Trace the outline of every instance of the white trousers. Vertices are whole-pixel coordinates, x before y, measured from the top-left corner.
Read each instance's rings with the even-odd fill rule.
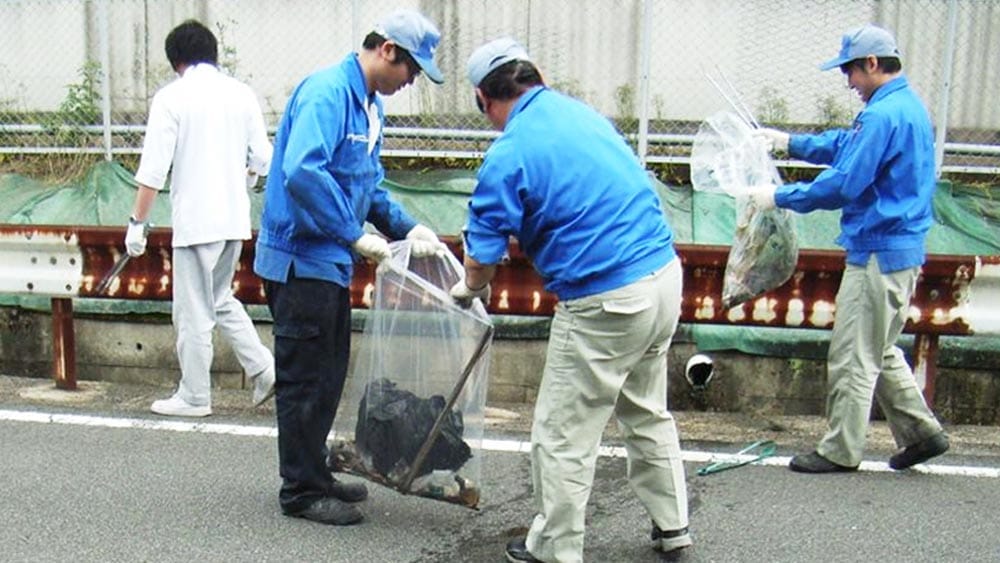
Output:
[[[862,460],[873,397],[877,400],[898,446],[909,446],[942,431],[942,427],[928,407],[901,350],[895,344],[904,326],[919,273],[918,267],[882,275],[873,254],[865,268],[847,264],[836,299],[836,317],[828,353],[827,372],[828,395],[827,400],[828,431],[817,447],[817,452],[826,459],[844,466],[857,466]]]
[[[217,325],[231,345],[240,364],[246,373],[252,377],[257,375],[273,364],[273,355],[262,343],[252,322],[241,303],[234,297],[231,286],[242,248],[242,240],[232,240],[173,248],[173,291],[172,318],[176,336],[176,346],[181,372],[178,395],[191,405],[211,405],[211,386],[210,371],[213,355],[212,332]]]
[[[584,543],[585,510],[591,490],[599,444],[607,422],[613,413],[622,431],[628,456],[627,478],[631,488],[658,527],[667,531],[688,526],[687,492],[676,424],[667,407],[667,353],[679,318],[683,272],[678,258],[657,272],[623,288],[558,304],[552,323],[544,371],[534,412],[531,459],[536,513],[527,538],[527,549],[541,561],[581,562]]]

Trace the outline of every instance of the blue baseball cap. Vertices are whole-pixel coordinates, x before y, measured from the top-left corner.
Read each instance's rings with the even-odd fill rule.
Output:
[[[413,10],[403,9],[392,12],[386,16],[375,25],[374,32],[391,41],[409,53],[429,79],[438,84],[442,84],[444,80],[442,73],[434,61],[434,54],[440,40],[440,33],[435,25],[423,15]]]
[[[531,62],[527,52],[518,42],[509,37],[503,37],[492,41],[481,46],[474,51],[468,60],[467,67],[468,79],[476,88],[488,74],[505,63],[516,60]]]
[[[890,32],[872,24],[868,24],[861,27],[853,29],[843,35],[839,56],[820,65],[820,70],[828,70],[839,67],[846,63],[872,55],[879,57],[891,57],[900,58],[900,54],[894,38]]]

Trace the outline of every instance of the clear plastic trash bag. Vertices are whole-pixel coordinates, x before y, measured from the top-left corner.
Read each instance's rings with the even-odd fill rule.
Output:
[[[723,283],[722,304],[726,309],[739,305],[786,282],[794,272],[798,255],[798,245],[791,211],[781,209],[758,210],[745,195],[749,187],[770,183],[781,185],[781,179],[766,149],[753,137],[751,128],[734,113],[723,111],[710,116],[700,127],[693,144],[691,159],[691,179],[694,190],[711,193],[723,193],[735,198],[736,217],[733,243],[730,249]]]
[[[371,303],[362,337],[355,335],[356,353],[335,422],[330,464],[336,470],[352,473],[407,494],[413,494],[476,508],[479,502],[484,419],[493,329],[491,321],[479,299],[468,310],[455,304],[448,291],[461,277],[462,266],[449,251],[431,257],[411,258],[409,242],[391,243],[393,257],[378,267],[371,293]]]

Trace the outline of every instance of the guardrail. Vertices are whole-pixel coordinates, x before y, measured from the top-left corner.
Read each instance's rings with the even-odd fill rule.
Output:
[[[31,294],[52,297],[53,377],[59,389],[76,389],[75,349],[72,298],[104,298],[146,300],[171,300],[171,230],[162,228],[151,230],[146,254],[131,261],[103,295],[97,295],[96,287],[122,253],[125,228],[46,225],[0,225],[0,293]],[[684,290],[680,321],[690,323],[823,329],[831,329],[835,315],[834,304],[843,269],[843,252],[801,249],[795,274],[782,286],[740,306],[726,310],[721,307],[723,279],[729,246],[680,244],[676,246],[684,266]],[[925,382],[924,392],[929,403],[933,403],[939,335],[1000,334],[1000,256],[929,255],[910,304],[910,315],[904,331],[915,335],[914,370]],[[527,258],[513,242],[509,261],[498,267],[488,311],[497,314],[551,316],[557,299],[543,290],[542,281]],[[253,273],[254,240],[246,241],[233,284],[235,296],[244,303],[265,304],[262,280]],[[358,265],[351,288],[352,308],[368,308],[374,283],[374,268],[366,263]],[[451,250],[461,257],[461,245],[456,237],[443,237]]]

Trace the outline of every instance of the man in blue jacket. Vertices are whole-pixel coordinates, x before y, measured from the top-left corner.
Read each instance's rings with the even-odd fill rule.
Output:
[[[465,237],[465,276],[450,291],[457,301],[489,300],[489,284],[512,236],[516,238],[545,281],[545,288],[559,297],[550,332],[546,360],[533,418],[531,458],[536,513],[527,536],[513,539],[505,549],[508,561],[582,561],[585,512],[593,480],[598,449],[606,423],[613,414],[622,427],[628,458],[628,482],[651,517],[654,548],[668,553],[689,546],[687,493],[676,424],[667,407],[667,352],[680,315],[682,268],[673,246],[673,236],[649,177],[621,135],[605,117],[581,102],[545,87],[540,73],[521,46],[506,37],[481,46],[469,57],[468,72],[480,109],[501,134],[486,152],[471,199]]]
[[[946,452],[950,442],[925,402],[901,351],[895,344],[905,324],[909,305],[925,256],[925,237],[933,221],[932,199],[936,184],[932,127],[925,107],[904,77],[896,42],[889,32],[871,24],[845,33],[839,55],[821,66],[822,70],[839,68],[866,105],[849,130],[831,130],[818,135],[793,135],[765,128],[758,133],[769,146],[809,162],[830,165],[811,182],[752,188],[751,199],[762,208],[777,206],[803,213],[818,209],[842,209],[841,232],[837,242],[846,249],[846,266],[836,301],[836,317],[828,354],[828,430],[813,453],[794,456],[789,465],[794,472],[817,473],[852,471],[861,463],[873,394],[880,407],[901,450],[890,458],[889,465],[898,471]]]
[[[303,80],[292,93],[277,132],[253,270],[265,280],[265,290],[274,325],[279,462],[282,481],[279,499],[283,514],[342,526],[362,521],[363,515],[352,503],[368,497],[364,485],[342,483],[331,477],[326,462],[328,452],[326,443],[344,387],[349,360],[351,328],[350,286],[356,254],[379,262],[391,256],[387,240],[362,228],[366,221],[392,239],[409,239],[413,256],[427,255],[444,248],[433,232],[410,217],[380,185],[385,175],[379,158],[382,140],[383,105],[379,95],[390,95],[412,83],[421,72],[438,85],[444,80],[433,59],[440,35],[434,24],[417,12],[402,9],[383,18],[364,40],[362,51],[348,55],[339,65],[317,72]]]

